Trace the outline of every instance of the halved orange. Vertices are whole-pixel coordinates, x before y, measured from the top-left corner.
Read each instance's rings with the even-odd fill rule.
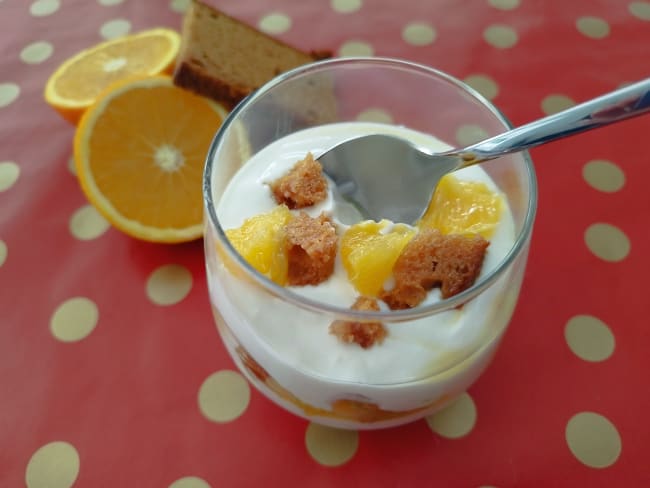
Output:
[[[173,69],[180,45],[180,36],[176,31],[164,28],[156,28],[104,42],[82,51],[62,63],[48,79],[44,92],[45,101],[73,124],[77,124],[82,114],[110,84],[129,77],[170,73]]]
[[[114,226],[133,237],[154,242],[181,242],[199,238],[202,234],[202,177],[204,162],[212,139],[227,113],[223,107],[209,100],[174,86],[170,77],[157,76],[119,82],[109,88],[83,116],[75,133],[74,158],[78,177],[83,190],[89,200]]]

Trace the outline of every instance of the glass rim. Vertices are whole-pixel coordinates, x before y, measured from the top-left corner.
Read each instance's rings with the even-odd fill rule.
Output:
[[[230,259],[234,260],[255,283],[273,295],[301,308],[334,316],[339,319],[351,321],[377,321],[398,322],[418,319],[455,308],[469,301],[493,285],[503,274],[524,249],[531,235],[537,207],[537,181],[532,160],[527,150],[520,152],[525,167],[529,189],[526,212],[522,227],[509,251],[493,269],[467,289],[452,297],[429,304],[403,310],[375,311],[360,311],[332,305],[308,298],[276,283],[253,268],[237,251],[227,237],[217,215],[212,195],[212,180],[214,157],[221,144],[223,137],[237,118],[239,113],[270,90],[289,79],[308,73],[339,66],[359,64],[406,68],[424,74],[443,79],[469,95],[495,116],[497,120],[503,124],[506,131],[515,128],[499,109],[477,91],[457,78],[434,68],[415,62],[389,57],[346,57],[322,60],[298,67],[277,76],[243,99],[226,117],[213,138],[206,157],[203,179],[203,200],[207,213],[207,218],[215,230],[217,238]]]

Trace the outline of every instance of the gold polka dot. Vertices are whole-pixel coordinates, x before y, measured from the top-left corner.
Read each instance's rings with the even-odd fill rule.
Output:
[[[28,488],[70,488],[75,482],[79,472],[80,464],[79,456],[76,449],[70,444],[66,442],[56,441],[45,445],[39,448],[31,457],[26,468],[25,481]]]
[[[20,168],[15,162],[9,161],[2,161],[0,164],[0,192],[5,191],[12,187],[17,180],[20,174]]]
[[[89,299],[84,297],[75,297],[67,300],[57,307],[50,320],[50,328],[51,332],[56,339],[65,342],[75,342],[83,339],[89,335],[94,329],[98,321],[99,315],[98,309],[95,303]]]
[[[493,79],[486,75],[478,74],[470,75],[463,80],[467,84],[477,91],[486,98],[492,100],[498,95],[499,91],[499,87],[497,83]]]
[[[345,14],[355,12],[359,10],[362,6],[362,0],[331,0],[330,3],[332,9],[337,12]]]
[[[313,423],[310,423],[306,429],[305,438],[306,447],[311,457],[320,464],[327,466],[340,466],[351,460],[358,448],[359,439],[358,432],[351,430],[338,429]]]
[[[173,305],[183,300],[191,290],[193,283],[192,275],[186,267],[178,265],[172,264],[161,266],[152,272],[147,281],[146,288],[147,295],[152,302],[159,305]]]
[[[259,21],[258,25],[261,30],[269,34],[281,34],[286,32],[290,29],[291,25],[291,19],[285,14],[275,12],[277,13],[272,13],[265,16]]]
[[[576,26],[579,32],[588,37],[594,39],[601,39],[607,37],[610,32],[610,26],[606,21],[597,17],[585,16],[579,18],[576,22]]]
[[[374,49],[369,43],[361,41],[348,41],[341,46],[339,50],[339,56],[345,57],[364,56],[374,56]]]
[[[593,160],[586,163],[583,169],[583,177],[589,185],[598,190],[609,193],[618,191],[625,185],[625,175],[621,169],[615,164],[610,161],[604,160]]]
[[[38,17],[46,16],[50,15],[58,10],[60,6],[59,0],[37,0],[30,5],[30,15]]]
[[[641,20],[646,20],[646,21],[650,20],[650,2],[639,1],[635,1],[628,4],[628,9],[631,14],[637,18]]]
[[[92,205],[84,205],[72,214],[69,223],[69,228],[72,235],[79,240],[91,240],[100,236],[106,232],[111,225]]]
[[[495,24],[486,28],[483,34],[483,36],[486,42],[494,47],[502,49],[513,47],[518,41],[518,36],[516,31],[512,28],[508,26],[500,24]]]
[[[103,38],[107,40],[116,38],[128,34],[131,29],[131,24],[128,20],[122,19],[116,19],[105,22],[100,29],[100,34]]]
[[[8,253],[8,249],[6,244],[4,241],[0,240],[0,267],[5,263]]]
[[[28,64],[38,64],[48,59],[52,54],[54,49],[51,43],[43,41],[38,41],[30,44],[21,50],[20,57],[22,61]]]
[[[120,4],[124,2],[124,0],[98,0],[98,3],[103,6],[111,6]]]
[[[249,403],[250,397],[250,388],[244,377],[235,371],[223,370],[212,374],[201,385],[198,396],[198,402],[200,410],[205,417],[212,421],[220,423],[232,421],[239,417],[246,409]]]
[[[380,123],[384,123],[389,124],[393,122],[393,118],[387,111],[380,108],[370,108],[360,112],[357,116],[357,120],[359,121]]]
[[[451,404],[442,410],[425,418],[429,426],[435,433],[447,438],[454,439],[462,437],[470,433],[476,423],[477,415],[475,404],[469,394],[463,393]]]
[[[608,326],[596,317],[585,315],[578,315],[571,318],[567,323],[565,327],[565,338],[568,345],[572,352],[585,361],[596,362],[605,360],[613,354],[615,347],[615,338]]]
[[[479,126],[471,124],[461,125],[456,132],[456,139],[458,143],[462,146],[467,146],[476,143],[485,139],[489,136],[484,129]]]
[[[184,477],[177,480],[172,483],[168,488],[211,488],[207,482],[200,478],[192,476]]]
[[[402,37],[404,41],[412,45],[419,46],[424,46],[433,43],[436,37],[436,31],[431,25],[421,22],[414,22],[406,25],[402,32]]]
[[[606,261],[613,262],[617,262],[623,260],[630,253],[630,241],[623,231],[612,225],[605,223],[597,223],[588,227],[585,233],[585,242],[590,251],[598,257]]]
[[[541,105],[541,109],[545,114],[549,115],[560,112],[569,108],[575,105],[575,101],[569,97],[565,95],[557,94],[552,94],[547,96],[542,100]]]
[[[20,87],[14,83],[0,83],[0,108],[7,106],[14,102],[18,97],[20,93]]]
[[[517,8],[520,4],[520,0],[488,0],[489,5],[497,9],[502,10],[511,10]]]
[[[622,445],[620,436],[616,428],[608,419],[601,415],[593,412],[580,412],[572,417],[567,424],[565,434],[568,447],[576,458],[585,465],[594,468],[603,468],[613,465],[621,453]]]
[[[191,2],[191,0],[171,0],[170,5],[170,9],[178,13],[184,13],[188,8]]]

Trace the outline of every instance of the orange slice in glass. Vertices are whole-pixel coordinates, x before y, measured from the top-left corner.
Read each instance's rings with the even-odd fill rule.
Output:
[[[487,239],[492,235],[499,221],[503,208],[503,201],[501,195],[493,191],[483,182],[461,180],[452,175],[447,175],[440,180],[427,210],[418,225],[421,228],[436,228],[444,234],[479,234]]]
[[[286,226],[294,216],[284,204],[276,207],[270,212],[259,214],[245,220],[241,227],[234,229],[227,230],[226,234],[233,246],[252,267],[278,284],[283,286],[287,284],[288,268],[288,258],[286,246]]]
[[[378,223],[373,221],[365,221],[351,226],[342,236],[340,249],[342,261],[350,281],[360,294],[371,297],[377,296],[382,289],[385,282],[391,276],[393,267],[402,250],[415,234],[415,230],[408,226],[400,224],[392,225],[389,221],[384,220]],[[393,228],[387,228],[390,224]]]

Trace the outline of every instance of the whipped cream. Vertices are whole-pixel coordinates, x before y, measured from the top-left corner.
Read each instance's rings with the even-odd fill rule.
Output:
[[[456,366],[500,334],[509,319],[512,307],[504,304],[507,280],[502,279],[461,308],[404,323],[384,322],[388,334],[384,342],[365,350],[354,344],[343,344],[327,330],[333,318],[325,314],[303,314],[296,308],[296,313],[286,314],[286,306],[270,295],[261,303],[246,291],[247,283],[231,283],[242,290],[228,294],[233,303],[224,304],[221,287],[211,286],[212,302],[220,309],[233,332],[247,349],[254,349],[256,359],[272,372],[278,359],[301,372],[331,381],[382,385],[421,380]],[[410,140],[433,151],[445,151],[451,147],[436,138],[403,127],[361,122],[351,122],[321,126],[300,131],[272,143],[253,156],[234,176],[221,196],[215,195],[217,217],[225,230],[241,226],[245,219],[271,210],[277,205],[267,184],[283,175],[310,151],[315,156],[350,136],[374,133],[391,133]],[[350,283],[338,256],[335,271],[326,282],[316,286],[290,287],[296,293],[316,301],[348,308],[359,294]],[[504,208],[487,250],[481,275],[488,273],[500,263],[513,246],[515,233],[512,216],[504,196]],[[477,165],[453,173],[459,179],[484,182],[494,192],[500,191],[485,171]],[[315,217],[322,212],[335,216],[335,203],[331,194],[323,203],[302,210]],[[433,289],[424,303],[430,303],[440,300],[439,289]],[[320,398],[310,396],[310,401],[326,405],[332,399]],[[341,236],[345,227],[334,219]],[[246,310],[242,317],[237,317],[237,308]]]

